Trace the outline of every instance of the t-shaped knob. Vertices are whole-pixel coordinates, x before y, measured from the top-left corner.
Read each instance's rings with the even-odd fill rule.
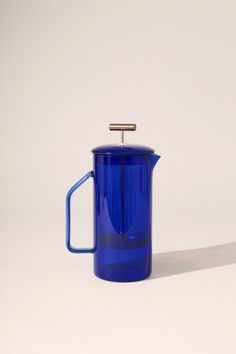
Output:
[[[136,124],[125,124],[115,123],[111,123],[109,126],[109,130],[114,131],[121,131],[121,144],[124,144],[124,131],[135,131],[136,129]]]

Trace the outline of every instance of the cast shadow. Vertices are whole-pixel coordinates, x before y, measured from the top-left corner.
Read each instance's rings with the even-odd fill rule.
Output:
[[[231,242],[233,243],[222,244],[204,248],[196,249],[184,250],[153,254],[153,258],[152,273],[149,279],[154,279],[174,275],[205,269],[233,264],[236,264],[236,242]]]

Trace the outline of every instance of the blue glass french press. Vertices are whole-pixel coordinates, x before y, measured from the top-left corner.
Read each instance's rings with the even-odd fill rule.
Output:
[[[151,235],[152,219],[152,175],[153,169],[160,157],[149,147],[138,145],[132,145],[124,143],[124,131],[136,131],[136,124],[110,124],[110,130],[121,131],[121,143],[96,147],[92,150],[94,158],[94,170],[88,173],[73,186],[69,190],[66,197],[66,245],[69,251],[75,253],[94,253],[94,271],[96,276],[105,280],[119,282],[130,282],[145,279],[151,274],[152,252],[152,239]],[[73,192],[91,177],[94,181],[94,246],[90,248],[75,248],[71,245],[70,232],[70,202]]]

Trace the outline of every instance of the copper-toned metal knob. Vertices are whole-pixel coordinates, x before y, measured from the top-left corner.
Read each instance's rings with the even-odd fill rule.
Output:
[[[113,131],[135,131],[136,129],[136,124],[124,124],[116,123],[112,123],[109,125],[109,129]]]
[[[109,125],[109,129],[112,131],[121,131],[121,145],[124,145],[124,131],[135,131],[136,129],[136,124],[124,124],[116,123],[112,123]]]

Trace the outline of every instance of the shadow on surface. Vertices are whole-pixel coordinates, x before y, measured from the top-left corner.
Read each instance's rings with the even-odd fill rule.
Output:
[[[153,258],[152,273],[149,279],[153,279],[179,274],[199,270],[228,265],[236,263],[236,241],[231,243],[223,244],[204,248],[196,249],[184,250],[153,254]]]

